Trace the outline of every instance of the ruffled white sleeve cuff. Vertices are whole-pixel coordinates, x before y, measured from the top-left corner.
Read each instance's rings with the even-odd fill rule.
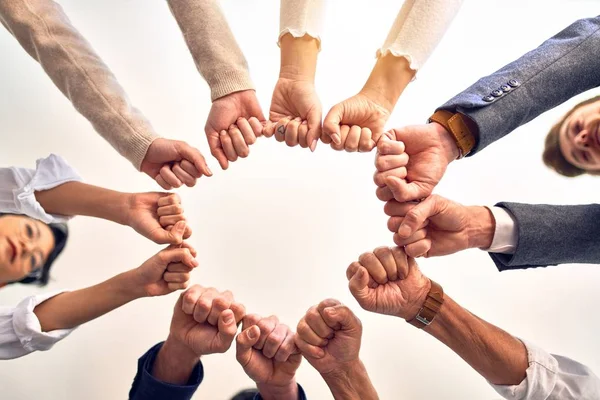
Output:
[[[66,222],[70,217],[48,214],[35,198],[35,191],[48,190],[68,182],[82,180],[78,173],[59,155],[52,154],[46,158],[37,160],[35,170],[24,168],[15,167],[0,169],[0,212],[6,213],[23,214],[46,223]]]
[[[377,50],[377,58],[390,54],[399,57],[405,57],[408,61],[411,69],[417,71],[422,67],[443,37],[462,5],[462,0],[406,0],[403,5],[382,47]]]
[[[321,34],[323,30],[323,25],[324,9],[325,5],[323,0],[281,0],[280,19],[280,33],[278,39],[278,44],[280,47],[281,38],[288,33],[296,38],[308,35],[318,40],[319,52],[321,48]]]
[[[21,357],[35,351],[45,351],[51,349],[53,345],[70,334],[75,329],[64,329],[47,332],[42,332],[39,320],[33,311],[36,306],[64,291],[60,291],[41,295],[27,297],[23,300],[14,308],[6,308],[0,309],[0,359],[11,359]]]

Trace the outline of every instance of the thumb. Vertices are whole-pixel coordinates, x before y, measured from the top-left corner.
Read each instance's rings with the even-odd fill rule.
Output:
[[[249,363],[252,356],[252,348],[258,341],[260,337],[260,329],[257,325],[253,325],[245,330],[237,336],[236,342],[236,357],[239,363],[244,367]]]
[[[218,326],[217,341],[221,349],[225,350],[229,348],[234,338],[237,331],[237,327],[234,314],[232,310],[226,308],[219,317],[217,325]]]
[[[158,244],[170,244],[177,245],[183,243],[183,235],[186,229],[186,221],[179,221],[172,227],[170,231],[163,228],[156,228],[152,233],[152,240]]]
[[[369,284],[369,275],[367,271],[364,267],[360,266],[351,278],[349,282],[349,288],[352,295],[361,303],[361,299],[365,299],[369,293],[368,282]]]
[[[341,104],[337,104],[329,111],[324,120],[323,125],[323,131],[326,135],[330,136],[332,141],[336,144],[341,144],[340,124],[343,118],[343,107]]]
[[[397,234],[402,238],[408,238],[423,226],[423,225],[430,217],[436,213],[436,202],[435,197],[429,197],[418,204],[407,213],[398,229]]]
[[[315,111],[311,112],[308,116],[307,123],[308,125],[307,142],[311,151],[314,152],[316,148],[318,140],[321,136],[322,126],[321,127],[322,120],[321,122],[322,115],[319,107],[319,111]]]
[[[353,329],[357,324],[358,319],[356,317],[347,306],[341,304],[334,306],[325,308],[322,313],[325,323],[331,328],[335,330],[346,330]]]
[[[405,202],[418,200],[426,197],[430,194],[427,191],[420,182],[408,182],[395,176],[389,176],[385,178],[385,183],[392,193],[395,199],[399,202]]]

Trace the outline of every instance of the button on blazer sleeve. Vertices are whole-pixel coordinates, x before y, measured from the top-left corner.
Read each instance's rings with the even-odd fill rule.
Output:
[[[496,205],[506,209],[515,217],[518,234],[518,238],[514,254],[489,253],[499,270],[520,269],[569,263],[587,263],[596,264],[600,263],[600,208],[600,204],[580,205],[539,205],[512,203],[500,203]]]
[[[470,155],[472,155],[548,110],[553,108],[578,94],[600,85],[600,59],[598,55],[600,47],[600,16],[577,21],[533,50],[487,77],[482,78],[470,87],[450,100],[439,108],[455,112],[460,112],[471,118],[477,125],[479,132],[478,142]]]

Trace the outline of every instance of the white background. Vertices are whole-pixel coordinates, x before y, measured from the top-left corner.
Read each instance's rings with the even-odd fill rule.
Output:
[[[397,319],[363,312],[349,294],[344,269],[364,251],[393,243],[372,180],[374,154],[340,154],[320,144],[315,154],[262,138],[252,147],[250,157],[235,163],[224,173],[210,156],[202,128],[210,107],[209,90],[198,73],[164,0],[63,0],[65,11],[112,69],[132,99],[162,135],[188,141],[206,154],[215,175],[191,188],[178,189],[195,233],[190,241],[198,249],[201,266],[193,275],[193,282],[233,291],[252,313],[277,315],[293,328],[308,307],[330,296],[348,304],[364,322],[364,332],[361,356],[382,399],[487,399],[500,397],[464,361],[428,335]],[[446,292],[477,315],[554,353],[572,357],[600,372],[600,315],[595,311],[599,302],[600,267],[572,265],[499,273],[486,253],[474,250],[451,256],[420,261],[424,272],[444,286]],[[597,15],[598,1],[471,1],[466,2],[441,44],[398,103],[388,126],[423,123],[436,107],[477,80],[525,53],[575,20]],[[152,345],[165,339],[176,294],[163,298],[140,300],[84,326],[50,351],[0,363],[1,399],[125,399],[136,370],[137,359]],[[157,185],[122,158],[73,109],[38,66],[6,31],[0,31],[0,80],[0,165],[33,166],[36,159],[55,151],[71,162],[89,183],[124,191],[157,191]],[[498,201],[568,204],[598,201],[598,178],[563,179],[545,168],[541,161],[542,142],[549,127],[572,105],[599,92],[584,94],[543,115],[476,156],[451,165],[436,192],[466,204],[493,204]],[[329,4],[316,84],[325,109],[357,92],[365,81],[401,1],[335,1]],[[85,287],[135,267],[160,249],[128,228],[100,220],[75,218],[69,247],[53,270],[54,281],[45,290]],[[278,71],[279,53],[276,43],[279,24],[278,1],[227,0],[222,3],[233,30],[248,60],[265,114]],[[252,385],[230,352],[203,358],[206,377],[195,398],[226,399],[239,389]],[[296,375],[311,399],[330,399],[328,388],[306,361]],[[0,304],[11,305],[38,289],[17,286],[0,290]]]

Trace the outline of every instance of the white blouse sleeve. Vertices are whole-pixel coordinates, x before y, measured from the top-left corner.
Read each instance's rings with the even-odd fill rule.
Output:
[[[294,37],[300,37],[308,35],[318,40],[320,51],[321,45],[321,34],[323,30],[324,5],[324,0],[281,0],[280,17],[280,32],[278,42],[280,46],[281,37],[289,32]]]
[[[423,66],[442,38],[462,5],[463,0],[406,0],[403,5],[392,27],[384,44],[377,52],[377,57],[385,56],[389,53],[397,57],[405,57],[410,64],[410,68],[417,71]]]
[[[56,155],[52,154],[46,158],[37,160],[35,170],[20,167],[0,168],[0,213],[23,214],[47,223],[65,222],[69,217],[47,214],[40,204],[36,201],[35,191],[48,190],[68,182],[82,180],[78,174],[64,159]]]
[[[21,357],[35,351],[45,351],[51,349],[53,345],[70,334],[75,329],[65,329],[48,332],[42,332],[38,318],[33,311],[36,306],[49,299],[61,293],[61,291],[40,295],[27,297],[18,304],[16,308],[6,307],[0,307],[0,359],[12,359]]]
[[[566,357],[551,354],[527,342],[522,340],[527,349],[529,366],[526,371],[526,378],[518,385],[511,386],[491,385],[498,393],[506,399],[515,400],[553,400],[576,399],[596,399],[600,390],[600,379],[586,366],[576,361]]]

